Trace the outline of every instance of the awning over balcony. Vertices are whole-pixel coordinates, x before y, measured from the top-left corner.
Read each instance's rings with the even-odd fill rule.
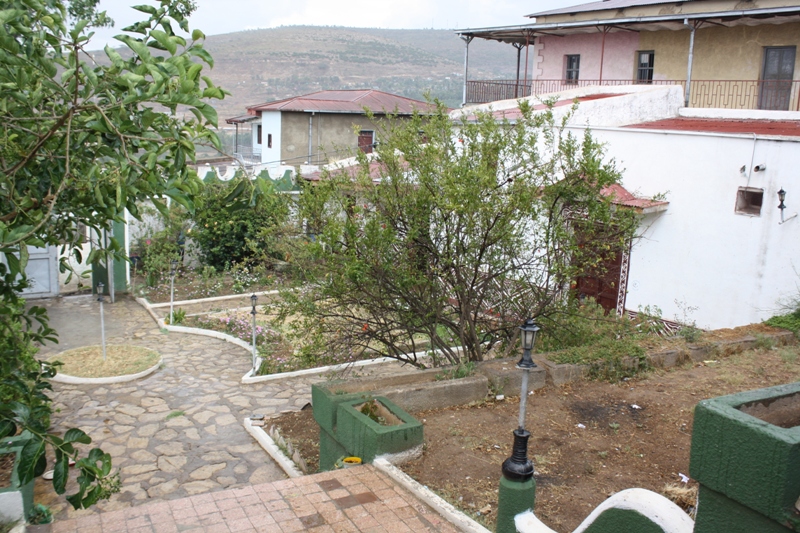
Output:
[[[562,36],[571,34],[628,31],[640,31],[687,30],[685,22],[696,23],[705,23],[724,26],[779,24],[789,22],[800,22],[800,6],[779,7],[715,12],[676,14],[639,17],[600,18],[573,22],[532,23],[523,25],[480,28],[471,28],[455,30],[458,35],[523,45],[532,43],[535,35],[555,35]]]

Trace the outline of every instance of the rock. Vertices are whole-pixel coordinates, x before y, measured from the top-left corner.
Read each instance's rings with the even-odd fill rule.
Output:
[[[157,463],[158,469],[164,472],[175,474],[180,472],[187,462],[187,458],[184,456],[162,456],[158,458]]]
[[[216,417],[215,422],[219,425],[224,426],[234,424],[237,422],[237,418],[230,414],[224,414]]]
[[[219,484],[215,482],[208,480],[204,480],[200,481],[196,481],[183,484],[181,487],[188,495],[192,495],[204,493],[208,492],[219,486]]]
[[[175,491],[179,487],[179,483],[176,479],[172,479],[163,483],[150,487],[147,491],[148,496],[151,498],[160,498]]]
[[[189,474],[189,478],[197,480],[205,480],[210,478],[217,472],[225,468],[228,465],[225,463],[218,463],[214,464],[207,464],[195,470]]]
[[[147,424],[138,428],[137,433],[139,436],[146,437],[150,437],[156,434],[159,428],[159,424]]]
[[[156,456],[146,450],[140,449],[130,454],[130,457],[139,462],[152,462],[156,461]]]

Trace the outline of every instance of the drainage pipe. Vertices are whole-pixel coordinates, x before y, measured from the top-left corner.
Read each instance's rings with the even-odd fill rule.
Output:
[[[688,59],[686,84],[685,91],[685,107],[689,107],[691,84],[693,57],[693,52],[695,37],[696,26],[695,23],[690,25],[687,17],[684,21],[684,25],[691,29]]]

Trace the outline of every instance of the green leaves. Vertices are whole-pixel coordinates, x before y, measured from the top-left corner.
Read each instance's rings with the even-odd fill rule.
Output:
[[[0,11],[0,248],[0,377],[9,399],[0,405],[0,435],[26,430],[32,436],[23,453],[26,477],[41,474],[45,447],[53,449],[56,457],[54,489],[63,494],[69,457],[77,457],[80,447],[90,443],[88,435],[74,428],[61,435],[49,433],[50,404],[45,392],[55,371],[52,366],[38,367],[33,342],[56,341],[43,308],[27,307],[19,295],[29,284],[23,274],[28,257],[28,246],[57,246],[73,258],[91,263],[109,252],[95,247],[86,257],[81,248],[77,227],[103,228],[122,217],[125,208],[137,217],[139,204],[153,199],[157,208],[167,210],[162,200],[167,197],[190,210],[202,183],[186,163],[195,159],[195,141],[219,142],[206,125],[216,124],[217,114],[209,100],[224,98],[226,92],[207,81],[201,89],[203,66],[214,61],[202,46],[203,32],[195,31],[190,45],[172,30],[176,24],[188,31],[187,16],[195,9],[191,0],[167,0],[134,7],[145,17],[116,38],[131,51],[125,54],[106,46],[107,62],[93,61],[84,49],[92,25],[106,25],[111,19],[96,11],[96,0],[72,0],[67,6],[61,1],[6,0]],[[81,468],[79,491],[68,499],[75,506],[88,506],[119,488],[111,472],[111,459],[100,450],[92,450]],[[171,111],[186,105],[198,118],[189,122]],[[119,254],[118,243],[112,240],[110,253]],[[61,264],[68,267],[67,256]]]

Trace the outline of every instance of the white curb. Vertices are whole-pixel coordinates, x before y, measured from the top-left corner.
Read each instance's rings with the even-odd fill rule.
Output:
[[[173,301],[172,306],[184,305],[188,305],[211,302],[228,300],[246,297],[249,297],[250,294],[254,294],[258,296],[266,296],[277,295],[281,291],[275,290],[263,291],[252,293],[246,293],[234,295],[230,295],[189,300]],[[169,307],[171,302],[165,302],[152,304],[148,302],[148,305],[153,308]],[[143,300],[147,301],[146,299],[142,298]]]
[[[50,381],[68,384],[105,384],[122,383],[136,380],[147,376],[155,372],[163,362],[163,358],[159,357],[158,362],[153,366],[139,373],[120,376],[93,378],[87,378],[67,375],[59,372]]]
[[[473,520],[427,488],[419,483],[383,458],[378,457],[372,463],[375,467],[389,476],[419,499],[427,504],[444,518],[462,531],[470,533],[491,533],[490,531]]]
[[[296,478],[304,475],[296,466],[294,462],[285,455],[262,427],[257,426],[253,426],[250,418],[245,418],[243,424],[247,432],[251,434],[264,449],[284,471],[290,478]]]

